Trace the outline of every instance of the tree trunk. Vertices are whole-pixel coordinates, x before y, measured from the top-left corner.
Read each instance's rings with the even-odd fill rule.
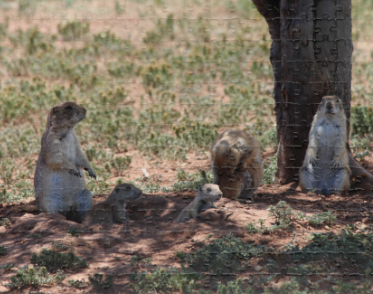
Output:
[[[308,137],[313,117],[323,96],[328,95],[336,95],[343,100],[347,121],[347,130],[349,130],[351,91],[351,59],[353,48],[351,36],[352,23],[351,18],[351,0],[253,0],[258,10],[266,19],[272,39],[270,57],[275,77],[274,93],[277,129],[278,155],[278,168],[276,174],[276,182],[283,184],[298,180],[298,172],[303,162],[308,143]]]

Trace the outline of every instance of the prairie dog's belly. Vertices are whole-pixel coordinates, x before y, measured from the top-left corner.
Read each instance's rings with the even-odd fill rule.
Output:
[[[337,127],[334,124],[326,123],[316,127],[316,137],[318,148],[317,152],[317,156],[319,160],[319,165],[325,164],[327,167],[333,159],[335,154],[335,146],[340,143],[341,129]]]
[[[67,134],[61,141],[62,154],[64,157],[66,159],[75,165],[76,159],[76,148],[75,144],[76,144],[74,135],[75,134],[71,131],[67,133]]]
[[[40,168],[38,185],[34,188],[40,191],[43,196],[59,195],[65,199],[75,198],[81,191],[85,189],[85,183],[84,176],[80,170],[82,177],[78,177],[70,174],[64,170],[52,170],[45,166]]]

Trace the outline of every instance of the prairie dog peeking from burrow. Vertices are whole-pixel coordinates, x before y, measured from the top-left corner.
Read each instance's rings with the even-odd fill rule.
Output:
[[[87,225],[92,225],[98,223],[105,223],[110,224],[119,223],[123,223],[128,222],[129,218],[126,212],[126,202],[134,200],[138,198],[142,195],[142,191],[133,185],[128,183],[124,183],[116,186],[106,200],[93,206],[88,213],[86,218],[83,223]]]
[[[212,184],[205,184],[199,188],[198,194],[194,200],[190,204],[184,208],[177,218],[175,222],[178,223],[186,222],[191,219],[196,218],[198,214],[202,211],[215,207],[213,202],[220,200],[223,194],[220,190],[218,185]]]

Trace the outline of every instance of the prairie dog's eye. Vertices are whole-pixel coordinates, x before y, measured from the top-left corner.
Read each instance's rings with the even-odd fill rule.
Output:
[[[118,193],[120,189],[118,187],[117,189],[116,187],[115,192]]]
[[[207,192],[211,192],[211,188],[207,188]]]
[[[69,105],[70,106],[66,106],[65,109],[68,110],[72,110],[73,108],[73,107]]]
[[[340,101],[341,100],[337,99],[337,103],[340,103]]]

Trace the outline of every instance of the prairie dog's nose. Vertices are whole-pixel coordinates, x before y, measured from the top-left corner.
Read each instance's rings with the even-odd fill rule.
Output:
[[[332,107],[332,103],[330,102],[329,101],[326,105],[327,110],[328,109],[331,109]]]

